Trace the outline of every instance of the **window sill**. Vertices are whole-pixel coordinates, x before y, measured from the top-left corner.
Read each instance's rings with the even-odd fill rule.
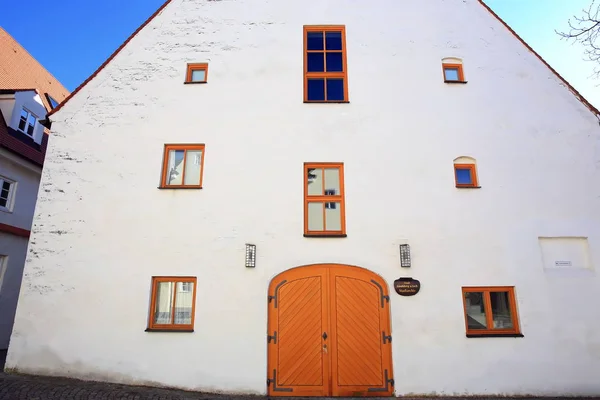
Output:
[[[456,188],[461,189],[479,189],[482,187],[480,186],[456,186]]]
[[[13,210],[9,209],[10,208],[0,207],[0,212],[9,213],[13,213]]]
[[[304,103],[307,104],[347,104],[351,102],[347,101],[311,101],[305,100]]]
[[[26,132],[19,129],[16,129],[16,131],[17,131],[24,134],[29,137],[33,139],[34,136]]]
[[[490,337],[494,338],[501,337],[505,337],[520,338],[524,337],[524,335],[520,333],[495,333],[493,334],[466,334],[467,339],[468,338],[483,338]]]
[[[345,234],[304,234],[303,236],[307,238],[344,238],[348,236]]]
[[[191,186],[187,187],[183,186],[172,186],[174,187],[166,186],[160,186],[156,188],[162,190],[178,190],[182,189],[187,190],[193,189],[191,190],[198,190],[203,189],[202,187],[198,186]]]
[[[192,333],[195,331],[192,329],[166,329],[162,328],[158,329],[148,328],[144,330],[146,331],[144,332],[164,332],[183,333]]]
[[[455,84],[465,84],[469,81],[454,81],[444,80],[444,83]]]
[[[208,82],[206,81],[188,81],[184,82],[184,84],[205,84]]]

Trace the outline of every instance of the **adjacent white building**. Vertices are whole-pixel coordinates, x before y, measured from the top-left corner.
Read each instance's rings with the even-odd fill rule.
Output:
[[[48,138],[48,133],[43,124],[48,112],[67,96],[68,91],[4,30],[0,27],[0,351],[8,348],[21,282],[31,228]]]
[[[600,259],[600,114],[479,0],[349,2],[340,0],[267,2],[170,0],[65,102],[51,114],[53,138],[46,159],[30,248],[5,370],[9,371],[230,393],[268,394],[272,396],[505,395],[600,395],[600,324],[598,263]]]

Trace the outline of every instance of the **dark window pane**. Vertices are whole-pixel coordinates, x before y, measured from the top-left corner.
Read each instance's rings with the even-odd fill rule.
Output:
[[[7,205],[7,198],[0,198],[0,207],[6,207]]]
[[[471,170],[470,169],[462,168],[456,168],[456,178],[457,184],[472,184]]]
[[[465,297],[465,301],[467,324],[469,329],[474,329],[478,330],[487,328],[484,300],[483,292],[464,292]]]
[[[327,79],[327,101],[344,101],[344,83],[343,79]]]
[[[11,183],[4,181],[2,186],[2,190],[6,190],[7,191],[10,189]]]
[[[333,53],[327,53],[326,58],[326,60],[327,72],[342,72],[343,68],[342,53],[335,52]]]
[[[2,198],[7,199],[9,194],[9,190],[5,189],[4,189],[0,191],[0,198]]]
[[[32,136],[33,135],[34,127],[35,126],[29,125],[28,124],[27,133]]]
[[[308,79],[308,101],[314,101],[325,100],[325,83],[324,79]]]
[[[514,328],[511,315],[509,300],[509,292],[491,292],[490,295],[491,304],[493,321],[493,329],[512,329]]]
[[[308,72],[324,72],[324,53],[308,53],[307,57],[308,65]]]
[[[307,50],[323,50],[323,32],[307,32]]]
[[[329,50],[342,50],[342,36],[341,32],[326,32],[326,49]]]
[[[26,119],[25,121],[22,117],[19,122],[18,129],[22,131],[25,131]]]

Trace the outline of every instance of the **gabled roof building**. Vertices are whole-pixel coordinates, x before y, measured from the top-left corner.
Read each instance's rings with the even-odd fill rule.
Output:
[[[479,0],[350,2],[339,0],[233,1],[169,0],[49,116],[52,128],[30,250],[7,361],[8,371],[220,392],[278,396],[527,395],[600,395],[600,324],[598,263],[600,259],[600,133],[599,112]]]

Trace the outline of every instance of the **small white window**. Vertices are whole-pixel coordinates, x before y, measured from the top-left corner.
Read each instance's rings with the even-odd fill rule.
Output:
[[[25,133],[30,136],[33,136],[36,122],[37,121],[37,117],[26,109],[22,109],[18,127],[18,131],[19,130]]]
[[[11,211],[12,207],[12,199],[14,196],[15,186],[16,186],[14,181],[11,181],[1,176],[0,177],[0,210]]]
[[[6,269],[8,257],[4,255],[0,255],[0,293],[2,290],[2,285]]]

